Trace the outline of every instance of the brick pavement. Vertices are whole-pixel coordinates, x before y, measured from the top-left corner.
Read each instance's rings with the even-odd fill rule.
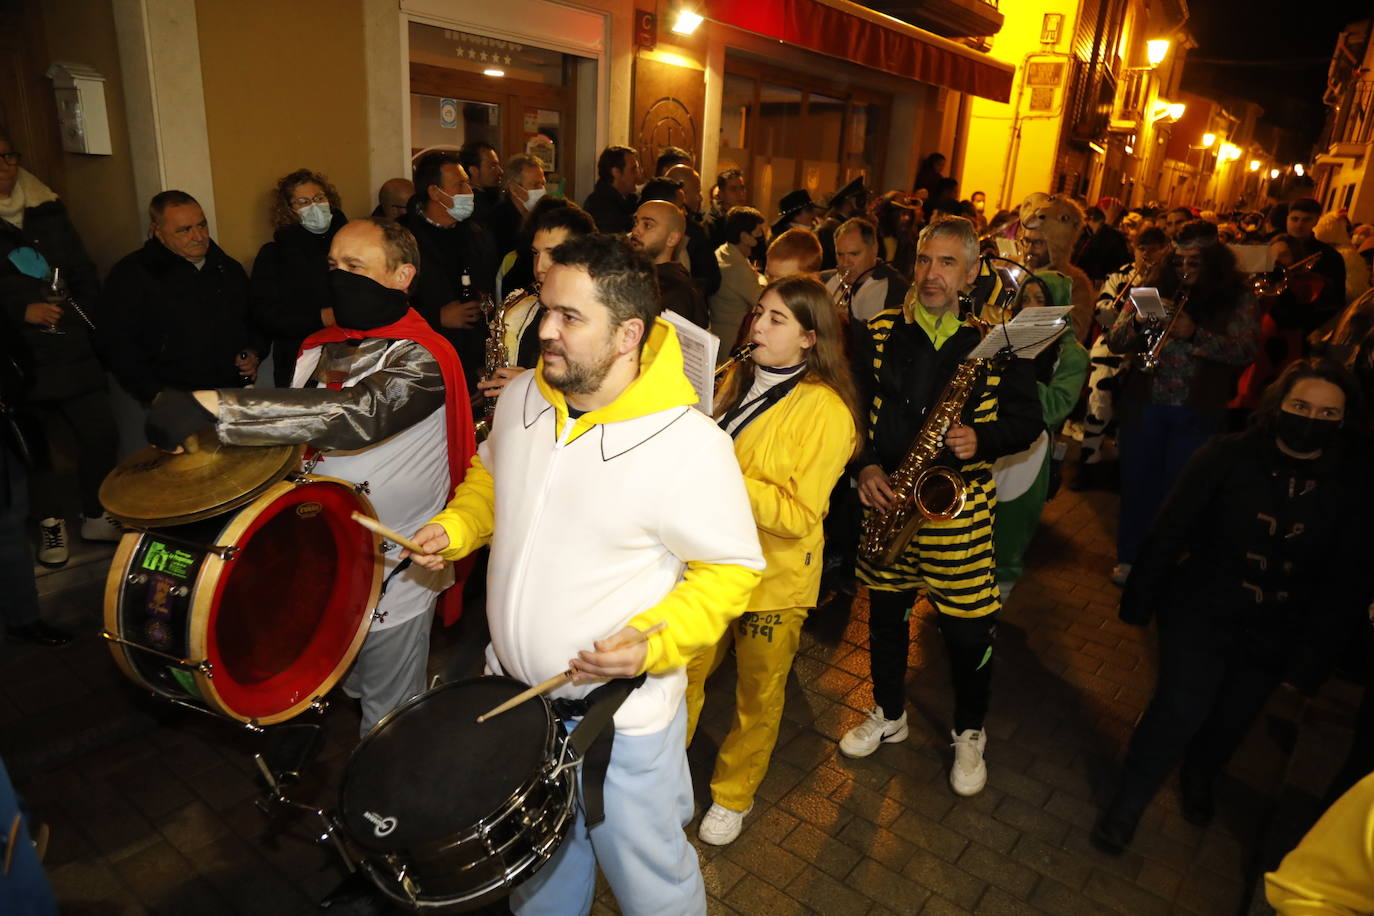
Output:
[[[1269,798],[1281,789],[1306,800],[1301,823],[1343,754],[1352,691],[1338,683],[1310,710],[1280,696],[1241,752],[1221,793],[1217,823],[1203,831],[1184,822],[1168,789],[1149,810],[1131,850],[1116,859],[1091,849],[1086,834],[1125,740],[1148,699],[1154,673],[1149,635],[1115,621],[1116,590],[1108,583],[1116,500],[1111,494],[1062,492],[1052,503],[1001,624],[988,747],[990,786],[974,799],[958,799],[947,789],[949,678],[932,621],[922,616],[911,654],[911,737],[860,761],[838,755],[836,741],[871,705],[867,674],[865,607],[821,609],[808,624],[793,675],[777,752],[741,839],[723,849],[699,845],[712,914],[941,914],[1234,914],[1244,906],[1253,880],[1251,851],[1270,820]],[[100,590],[88,573],[71,588],[44,595],[48,615],[81,628],[83,637],[68,650],[42,651],[0,645],[0,749],[38,815],[54,828],[46,865],[67,914],[305,914],[341,877],[330,852],[312,842],[310,825],[293,817],[270,820],[254,805],[257,789],[249,757],[258,740],[211,718],[167,707],[144,696],[118,674],[99,638]],[[328,807],[357,731],[357,712],[343,701],[324,714],[326,748],[294,796]],[[691,758],[702,808],[714,753],[728,725],[734,671],[728,661],[713,681]],[[467,674],[476,666],[476,634],[437,633],[432,671]],[[1295,744],[1292,723],[1315,720],[1321,740]],[[604,889],[593,912],[618,912]]]

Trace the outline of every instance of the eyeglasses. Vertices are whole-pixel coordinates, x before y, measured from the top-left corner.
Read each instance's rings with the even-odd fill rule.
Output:
[[[320,194],[310,198],[302,197],[294,198],[291,202],[294,208],[302,208],[312,204],[323,204],[328,202],[328,197],[324,194]]]
[[[22,153],[15,151],[9,152],[0,152],[0,160],[9,165],[18,165],[22,158]]]

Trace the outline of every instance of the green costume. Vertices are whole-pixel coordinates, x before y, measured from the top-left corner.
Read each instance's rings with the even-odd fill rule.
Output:
[[[1049,489],[1052,435],[1076,404],[1086,380],[1089,361],[1088,353],[1072,333],[1065,333],[1050,350],[1057,354],[1049,380],[1036,381],[1046,431],[1027,450],[998,460],[993,469],[998,496],[994,522],[994,545],[997,582],[1005,594],[1022,573],[1024,554],[1034,535]],[[1035,274],[1048,291],[1046,306],[1070,306],[1072,280],[1062,273],[1046,270]]]

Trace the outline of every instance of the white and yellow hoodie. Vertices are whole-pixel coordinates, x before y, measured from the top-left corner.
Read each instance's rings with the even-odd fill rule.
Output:
[[[500,397],[492,428],[448,506],[435,519],[450,536],[444,558],[457,559],[490,542],[487,611],[492,640],[486,651],[489,668],[534,685],[564,670],[577,652],[631,624],[643,631],[664,620],[668,628],[650,639],[645,682],[615,714],[617,732],[634,735],[655,733],[670,723],[684,696],[686,660],[720,639],[729,623],[744,611],[764,565],[749,500],[731,439],[708,417],[691,407],[698,399],[682,371],[682,357],[674,328],[659,318],[642,353],[640,376],[611,404],[571,420],[563,395],[544,384],[541,368],[519,375]],[[552,696],[581,697],[597,684],[563,687]]]

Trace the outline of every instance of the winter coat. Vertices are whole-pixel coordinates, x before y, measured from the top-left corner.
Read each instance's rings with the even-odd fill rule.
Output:
[[[329,280],[328,253],[333,237],[348,219],[341,211],[333,210],[330,227],[322,235],[311,232],[299,223],[275,230],[273,241],[263,244],[254,262],[250,285],[252,317],[256,325],[271,338],[273,363],[277,385],[282,388],[289,384],[301,343],[306,336],[323,327],[321,309],[333,306]]]
[[[71,297],[97,326],[101,321],[95,313],[99,290],[96,270],[61,200],[53,199],[25,209],[23,228],[0,219],[0,310],[9,333],[19,334],[18,360],[28,379],[28,400],[38,402],[61,400],[104,388],[106,383],[90,329],[69,306],[60,324],[61,334],[51,334],[23,321],[28,304],[45,301],[49,280],[23,275],[9,258],[14,250],[27,247],[38,251],[51,267],[61,267]]]
[[[150,238],[143,247],[118,262],[108,275],[101,301],[99,325],[102,348],[110,367],[125,390],[146,405],[165,387],[188,390],[242,387],[245,383],[234,361],[243,350],[266,354],[269,343],[251,322],[248,278],[240,264],[212,242],[201,268],[165,247],[157,238]]]

